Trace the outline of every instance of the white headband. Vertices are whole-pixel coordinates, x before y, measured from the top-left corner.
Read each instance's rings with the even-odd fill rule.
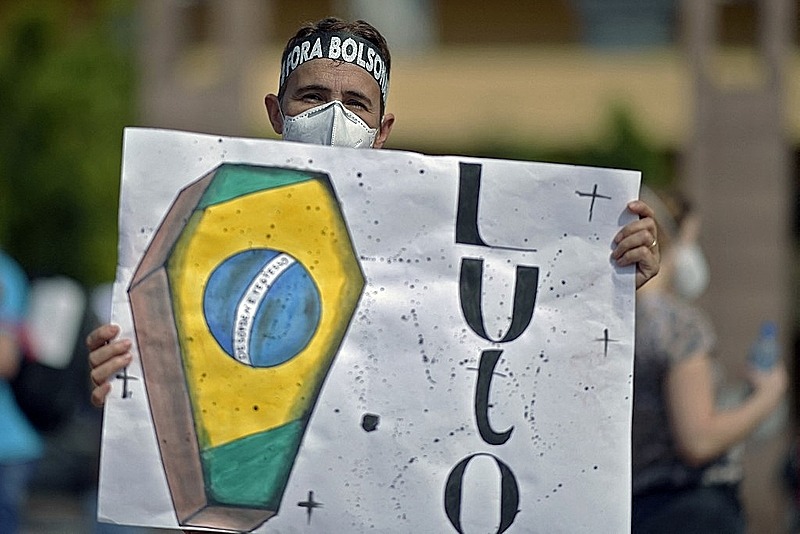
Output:
[[[389,75],[387,62],[376,45],[365,39],[350,33],[336,33],[318,32],[295,41],[293,46],[285,51],[282,60],[279,86],[282,90],[287,79],[294,70],[307,61],[324,58],[351,63],[364,69],[373,77],[380,89],[384,106],[387,100]]]

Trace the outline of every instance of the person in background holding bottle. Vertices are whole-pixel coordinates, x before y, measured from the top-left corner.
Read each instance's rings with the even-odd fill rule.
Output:
[[[632,441],[632,534],[675,533],[745,533],[746,524],[738,494],[741,471],[730,451],[751,435],[781,403],[788,383],[788,376],[783,362],[774,361],[768,367],[750,363],[748,379],[753,392],[736,406],[721,409],[717,402],[718,370],[712,355],[715,343],[714,329],[703,313],[690,302],[704,292],[709,277],[707,265],[697,241],[700,221],[687,200],[676,193],[657,196],[645,189],[641,197],[655,210],[662,255],[661,272],[637,293],[637,303]]]
[[[25,317],[27,293],[27,278],[19,265],[0,250],[0,534],[14,534],[19,531],[21,510],[36,461],[43,453],[43,444],[40,437],[17,405],[10,382],[18,372],[22,354],[22,334]]]

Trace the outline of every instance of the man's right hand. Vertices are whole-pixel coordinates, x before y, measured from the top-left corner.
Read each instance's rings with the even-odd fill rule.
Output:
[[[86,340],[86,345],[89,351],[90,378],[93,386],[91,397],[92,404],[98,407],[103,406],[106,398],[112,388],[109,379],[132,362],[132,354],[130,353],[131,341],[127,339],[115,339],[120,330],[119,325],[107,324],[99,327],[90,333]]]

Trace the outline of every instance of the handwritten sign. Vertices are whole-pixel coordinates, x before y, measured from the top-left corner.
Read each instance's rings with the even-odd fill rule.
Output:
[[[536,163],[312,146],[286,142],[219,137],[161,130],[126,129],[120,213],[119,267],[114,291],[113,318],[134,343],[135,362],[117,378],[106,406],[98,515],[104,521],[153,527],[282,533],[309,532],[620,532],[629,530],[631,377],[633,348],[634,272],[610,261],[613,235],[633,217],[624,206],[638,194],[639,172]]]

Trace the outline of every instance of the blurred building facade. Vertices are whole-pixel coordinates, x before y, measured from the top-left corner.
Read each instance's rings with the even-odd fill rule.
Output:
[[[800,50],[797,43],[799,0],[539,0],[535,2],[448,0],[140,0],[140,124],[240,136],[274,137],[264,111],[263,96],[277,90],[280,51],[299,23],[329,15],[368,19],[386,34],[394,56],[388,108],[398,116],[389,147],[441,153],[463,153],[485,142],[572,148],[601,138],[609,106],[624,104],[656,147],[677,154],[679,179],[694,196],[705,215],[703,242],[711,262],[712,284],[703,302],[720,332],[720,358],[731,373],[740,371],[748,347],[763,319],[778,320],[788,350],[798,316],[793,270],[796,242],[791,225],[798,181],[793,161],[800,145]],[[784,435],[748,447],[745,496],[754,532],[783,532],[787,500],[779,485],[780,465],[792,427]]]

